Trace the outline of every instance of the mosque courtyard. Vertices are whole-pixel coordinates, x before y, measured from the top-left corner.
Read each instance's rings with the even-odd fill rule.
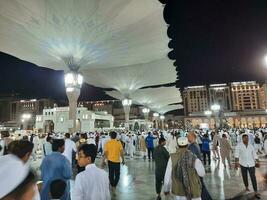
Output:
[[[112,200],[156,200],[155,183],[155,177],[154,173],[155,169],[155,162],[146,160],[139,156],[135,156],[135,158],[131,159],[126,156],[126,164],[121,166],[121,174],[115,198],[113,195]],[[204,179],[207,188],[211,195],[214,200],[234,199],[239,200],[254,199],[252,193],[253,189],[249,177],[250,192],[245,193],[241,173],[233,168],[229,170],[229,166],[225,169],[222,162],[213,160],[211,162],[211,166],[205,168],[206,174]],[[266,157],[260,157],[260,168],[256,169],[256,174],[258,186],[259,193],[261,194],[261,199],[267,199],[267,186],[264,182],[263,175],[267,173],[267,161]],[[40,160],[38,159],[37,161],[33,162],[32,167],[39,173]],[[165,197],[162,191],[162,199],[170,200],[174,198],[170,196]],[[100,157],[96,161],[96,165],[100,167]],[[232,167],[234,162],[232,158]],[[73,179],[70,184],[73,185]],[[107,171],[107,167],[105,170]]]

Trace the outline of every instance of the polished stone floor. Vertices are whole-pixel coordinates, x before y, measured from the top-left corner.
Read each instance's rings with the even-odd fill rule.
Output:
[[[132,200],[136,199],[149,200],[154,200],[156,196],[155,192],[155,188],[154,173],[155,166],[153,162],[145,161],[141,158],[136,158],[133,160],[127,160],[126,166],[123,166],[121,171],[122,175],[119,184],[117,195],[114,199],[125,200]],[[241,174],[238,174],[236,170],[229,170],[229,168],[224,169],[222,163],[218,161],[212,161],[211,167],[206,169],[205,183],[210,193],[214,199],[230,199],[240,194],[244,188],[241,176]],[[266,159],[263,159],[261,168],[257,170],[258,187],[263,199],[267,199],[267,186],[263,182],[262,174],[267,173],[267,163]]]
[[[126,165],[121,167],[121,176],[119,184],[117,190],[117,194],[115,198],[113,197],[114,200],[152,200],[156,199],[155,188],[154,172],[155,168],[154,162],[145,160],[138,156],[133,159],[126,158]],[[204,180],[209,191],[212,196],[214,200],[232,199],[236,197],[235,199],[253,199],[249,193],[243,194],[244,186],[242,180],[241,174],[233,169],[229,170],[228,165],[226,169],[225,169],[220,161],[215,161],[213,160],[210,168],[206,168],[206,175]],[[258,183],[258,189],[261,194],[261,199],[267,199],[267,185],[263,181],[263,177],[262,175],[267,173],[267,159],[261,156],[261,167],[256,170],[257,179]],[[38,170],[39,162],[35,162],[34,166]],[[166,198],[162,195],[163,199],[173,199],[170,197]],[[99,158],[96,162],[98,166]],[[251,191],[253,190],[249,182]],[[238,197],[240,194],[243,198]]]

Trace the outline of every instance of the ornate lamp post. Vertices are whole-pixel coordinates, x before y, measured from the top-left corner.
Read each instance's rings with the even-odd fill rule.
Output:
[[[208,110],[207,110],[203,112],[205,113],[204,114],[207,116],[208,120],[208,124],[210,128],[210,118],[212,114],[212,111]]]
[[[77,102],[80,95],[80,91],[82,86],[83,80],[83,76],[80,74],[76,72],[69,72],[65,74],[65,82],[66,92],[69,102],[69,120],[71,120],[73,125],[71,126],[73,127],[69,128],[70,133],[74,133],[76,130],[76,124],[77,106]]]
[[[143,108],[142,111],[143,113],[145,118],[146,128],[148,131],[148,118],[150,110],[149,108]]]
[[[163,131],[164,128],[164,124],[165,116],[164,115],[160,115],[161,125]]]
[[[157,112],[153,113],[153,115],[155,122],[155,128],[158,129],[158,121],[159,113],[155,113]]]
[[[220,123],[219,114],[221,108],[219,104],[214,104],[211,106],[211,110],[214,112],[215,116],[215,128],[219,128],[220,127]]]
[[[129,130],[129,120],[130,112],[130,108],[132,104],[132,100],[127,98],[126,98],[122,100],[122,103],[125,114],[125,129]]]

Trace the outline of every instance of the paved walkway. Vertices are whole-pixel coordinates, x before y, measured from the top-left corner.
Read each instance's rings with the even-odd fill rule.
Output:
[[[155,188],[154,172],[155,168],[154,162],[146,160],[144,160],[140,157],[135,157],[137,158],[131,159],[126,158],[126,165],[121,167],[121,176],[119,184],[117,190],[117,197],[112,199],[123,200],[152,200],[156,199]],[[241,174],[236,172],[236,170],[227,168],[225,169],[220,161],[215,161],[213,160],[210,168],[206,168],[206,173],[205,182],[208,189],[212,196],[215,200],[234,199],[253,199],[250,194],[245,194],[241,192],[244,188],[242,179]],[[262,195],[262,199],[267,199],[267,185],[263,181],[263,174],[267,173],[267,158],[261,158],[261,167],[256,170],[259,191]],[[33,163],[33,167],[37,170],[40,163],[40,160]],[[100,159],[97,159],[96,164],[99,165]],[[252,187],[250,182],[250,187],[251,191],[253,191]]]

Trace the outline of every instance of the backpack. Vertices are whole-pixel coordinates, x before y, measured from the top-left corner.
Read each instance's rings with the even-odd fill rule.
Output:
[[[182,183],[185,193],[188,199],[192,199],[193,197],[193,192],[194,188],[199,188],[201,193],[201,187],[202,187],[199,176],[197,174],[194,167],[195,163],[196,158],[197,159],[196,155],[192,154],[191,151],[186,151],[185,153],[176,165],[175,168],[175,179]],[[191,172],[196,173],[195,175],[189,174]]]

